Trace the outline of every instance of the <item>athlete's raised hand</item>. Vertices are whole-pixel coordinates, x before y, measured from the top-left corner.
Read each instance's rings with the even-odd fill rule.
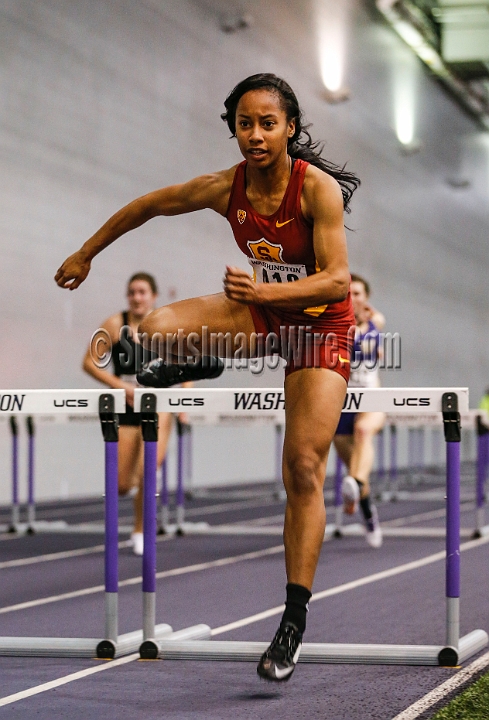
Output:
[[[256,283],[255,283],[247,272],[235,267],[226,266],[226,272],[223,281],[225,295],[230,299],[244,304],[259,303]]]
[[[54,278],[56,282],[60,287],[72,290],[76,289],[86,278],[90,270],[91,262],[83,251],[79,250],[67,258],[58,270]]]

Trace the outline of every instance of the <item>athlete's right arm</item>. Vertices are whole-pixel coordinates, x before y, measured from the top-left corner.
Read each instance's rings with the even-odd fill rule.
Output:
[[[227,170],[198,177],[185,183],[162,188],[136,199],[118,211],[76,252],[65,260],[55,275],[55,280],[60,287],[74,290],[83,282],[89,273],[92,259],[99,253],[121,236],[145,223],[154,217],[161,215],[171,216],[187,213],[206,208],[210,208],[221,214],[225,215],[235,169]]]

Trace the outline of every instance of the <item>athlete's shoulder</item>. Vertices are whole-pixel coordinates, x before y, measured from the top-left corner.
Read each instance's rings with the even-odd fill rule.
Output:
[[[193,182],[199,185],[201,190],[206,194],[209,200],[208,206],[222,215],[226,214],[229,198],[238,164],[230,168],[206,174],[194,179]]]
[[[340,184],[330,175],[319,168],[309,163],[308,163],[306,168],[304,180],[304,191],[311,189],[317,190],[318,188],[329,191],[332,195],[336,196],[339,194],[342,198]]]
[[[119,312],[112,315],[108,318],[101,324],[100,329],[105,330],[109,335],[113,344],[119,340],[120,331],[123,325],[123,312]]]
[[[339,212],[343,213],[343,197],[339,183],[331,176],[313,165],[308,164],[305,172],[303,188],[303,203],[306,216],[314,217],[318,214],[325,215],[335,214]]]
[[[211,186],[222,187],[231,187],[239,163],[230,168],[205,174],[194,179]]]

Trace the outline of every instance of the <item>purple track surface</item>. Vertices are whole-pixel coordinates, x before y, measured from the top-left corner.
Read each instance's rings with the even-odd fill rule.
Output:
[[[93,720],[105,717],[127,720],[162,718],[166,720],[259,720],[263,718],[353,720],[388,720],[456,672],[449,668],[299,664],[290,682],[277,686],[258,680],[253,663],[161,661],[132,661],[0,708],[0,718]],[[443,644],[445,631],[444,561],[312,603],[305,641]],[[15,604],[100,585],[104,582],[103,552],[96,552],[82,556],[2,569],[0,635],[102,636],[103,632],[103,591],[26,609],[1,611]],[[284,564],[282,551],[271,555],[157,580],[157,622],[169,622],[175,630],[201,622],[215,628],[278,605],[284,598]],[[381,550],[371,550],[361,536],[325,542],[313,590],[319,591],[433,554],[444,548],[444,539],[386,538]],[[280,536],[206,535],[159,539],[157,546],[157,572],[234,556],[281,545]],[[99,666],[101,660],[0,657],[1,698],[84,669]],[[488,567],[489,543],[462,553],[461,634],[477,628],[489,629],[489,578]],[[223,499],[211,496],[187,502],[190,520],[204,519],[210,523],[247,522],[270,516],[276,526],[284,504],[270,499],[256,500]],[[103,534],[40,534],[22,537],[0,536],[1,562],[103,544]],[[94,522],[102,520],[101,502],[46,504],[38,509],[39,518]],[[140,584],[121,587],[119,631],[124,633],[141,627],[142,600]],[[396,519],[443,509],[442,501],[410,502],[379,504],[379,514],[386,525]],[[221,635],[215,639],[270,641],[280,620],[279,615]],[[141,575],[141,562],[127,547],[119,551],[120,581]],[[473,526],[473,504],[462,504],[462,527]],[[423,524],[442,527],[445,519],[439,514]],[[130,503],[122,500],[120,516],[130,516]],[[411,524],[421,527],[423,520]]]

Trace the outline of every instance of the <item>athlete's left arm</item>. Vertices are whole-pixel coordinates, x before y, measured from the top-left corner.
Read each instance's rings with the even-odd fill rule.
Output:
[[[346,298],[348,293],[350,280],[343,217],[343,197],[338,183],[330,176],[310,165],[306,172],[302,196],[302,207],[304,216],[313,223],[313,240],[315,255],[320,271],[298,281],[285,283],[263,283],[255,284],[247,273],[234,267],[228,267],[224,281],[224,288],[227,296],[240,302],[262,304],[281,308],[300,309],[338,302]]]
[[[370,318],[377,330],[381,331],[384,329],[386,321],[385,316],[379,311],[372,307],[370,307]]]

